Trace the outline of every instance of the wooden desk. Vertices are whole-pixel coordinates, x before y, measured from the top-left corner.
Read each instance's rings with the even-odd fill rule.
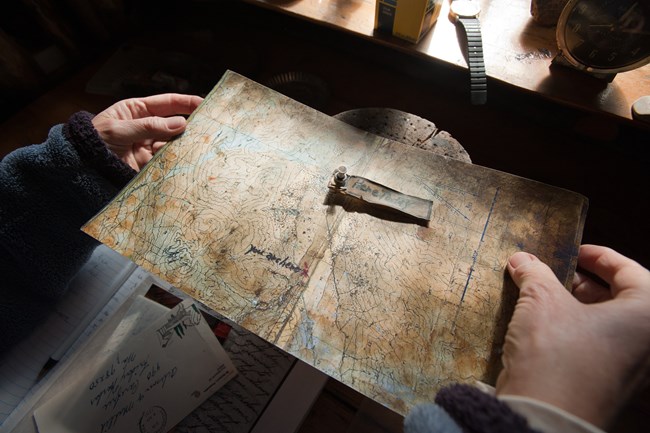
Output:
[[[641,96],[650,95],[650,65],[620,74],[608,85],[596,79],[573,70],[557,67],[550,68],[551,60],[558,52],[555,35],[555,27],[542,27],[534,22],[530,13],[530,0],[480,0],[482,5],[481,22],[486,69],[490,80],[497,80],[524,90],[536,93],[555,101],[596,113],[605,113],[619,119],[632,121],[631,108],[633,102]],[[432,30],[417,44],[412,44],[394,37],[373,31],[376,0],[243,0],[250,3],[311,21],[365,38],[394,49],[436,62],[442,62],[465,68],[466,64],[458,39],[457,30],[448,18],[449,2],[444,0],[440,15]]]

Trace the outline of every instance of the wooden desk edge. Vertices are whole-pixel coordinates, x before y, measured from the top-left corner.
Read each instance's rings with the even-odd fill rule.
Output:
[[[613,82],[608,85],[575,71],[560,67],[551,67],[551,61],[557,52],[554,29],[536,25],[532,19],[527,2],[508,2],[504,0],[482,1],[483,11],[481,24],[484,30],[484,46],[486,66],[489,81],[496,81],[566,105],[596,114],[605,114],[618,120],[648,127],[645,123],[633,119],[631,108],[634,101],[643,95],[650,95],[650,65],[617,75]],[[243,0],[244,2],[311,22],[324,27],[344,32],[431,62],[467,69],[466,63],[456,36],[455,26],[447,19],[449,7],[448,2],[444,1],[438,20],[430,32],[416,45],[392,36],[377,34],[374,30],[375,0],[330,0],[324,3],[313,0],[286,2],[275,0]],[[509,40],[508,45],[501,45],[502,40]],[[504,20],[508,20],[508,26],[503,26]]]

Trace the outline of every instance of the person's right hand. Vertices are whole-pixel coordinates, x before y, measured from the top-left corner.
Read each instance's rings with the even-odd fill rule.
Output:
[[[198,96],[171,93],[138,98],[132,98],[119,101],[98,114],[92,120],[93,125],[108,148],[127,164],[137,171],[141,170],[148,161],[161,149],[165,142],[184,131],[187,123],[183,115],[190,115],[204,99]]]
[[[498,379],[496,389],[498,395],[515,395],[533,398],[563,409],[603,429],[611,422],[624,403],[644,382],[650,369],[650,272],[637,263],[608,248],[583,244],[578,255],[578,267],[602,279],[610,287],[604,287],[586,275],[577,273],[573,283],[573,295],[566,290],[549,267],[531,254],[519,252],[510,257],[506,268],[521,292],[506,335],[503,358],[504,368]]]

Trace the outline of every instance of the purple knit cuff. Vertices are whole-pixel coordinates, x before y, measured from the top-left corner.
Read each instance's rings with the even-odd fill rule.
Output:
[[[92,119],[94,115],[85,111],[81,111],[72,115],[63,127],[63,133],[65,138],[73,145],[83,162],[97,171],[117,188],[121,189],[136,175],[136,171],[122,161],[112,152],[107,147],[98,134],[92,123]]]
[[[515,412],[508,406],[494,397],[485,393],[473,386],[460,384],[454,384],[440,390],[435,399],[435,403],[442,407],[466,433],[508,433],[512,432],[523,433],[540,433],[529,427],[525,418]]]

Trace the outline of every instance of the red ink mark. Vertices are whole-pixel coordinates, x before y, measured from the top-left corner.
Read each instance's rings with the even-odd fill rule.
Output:
[[[307,262],[305,262],[302,269],[301,274],[304,277],[309,277],[308,270],[309,272],[309,267]]]

